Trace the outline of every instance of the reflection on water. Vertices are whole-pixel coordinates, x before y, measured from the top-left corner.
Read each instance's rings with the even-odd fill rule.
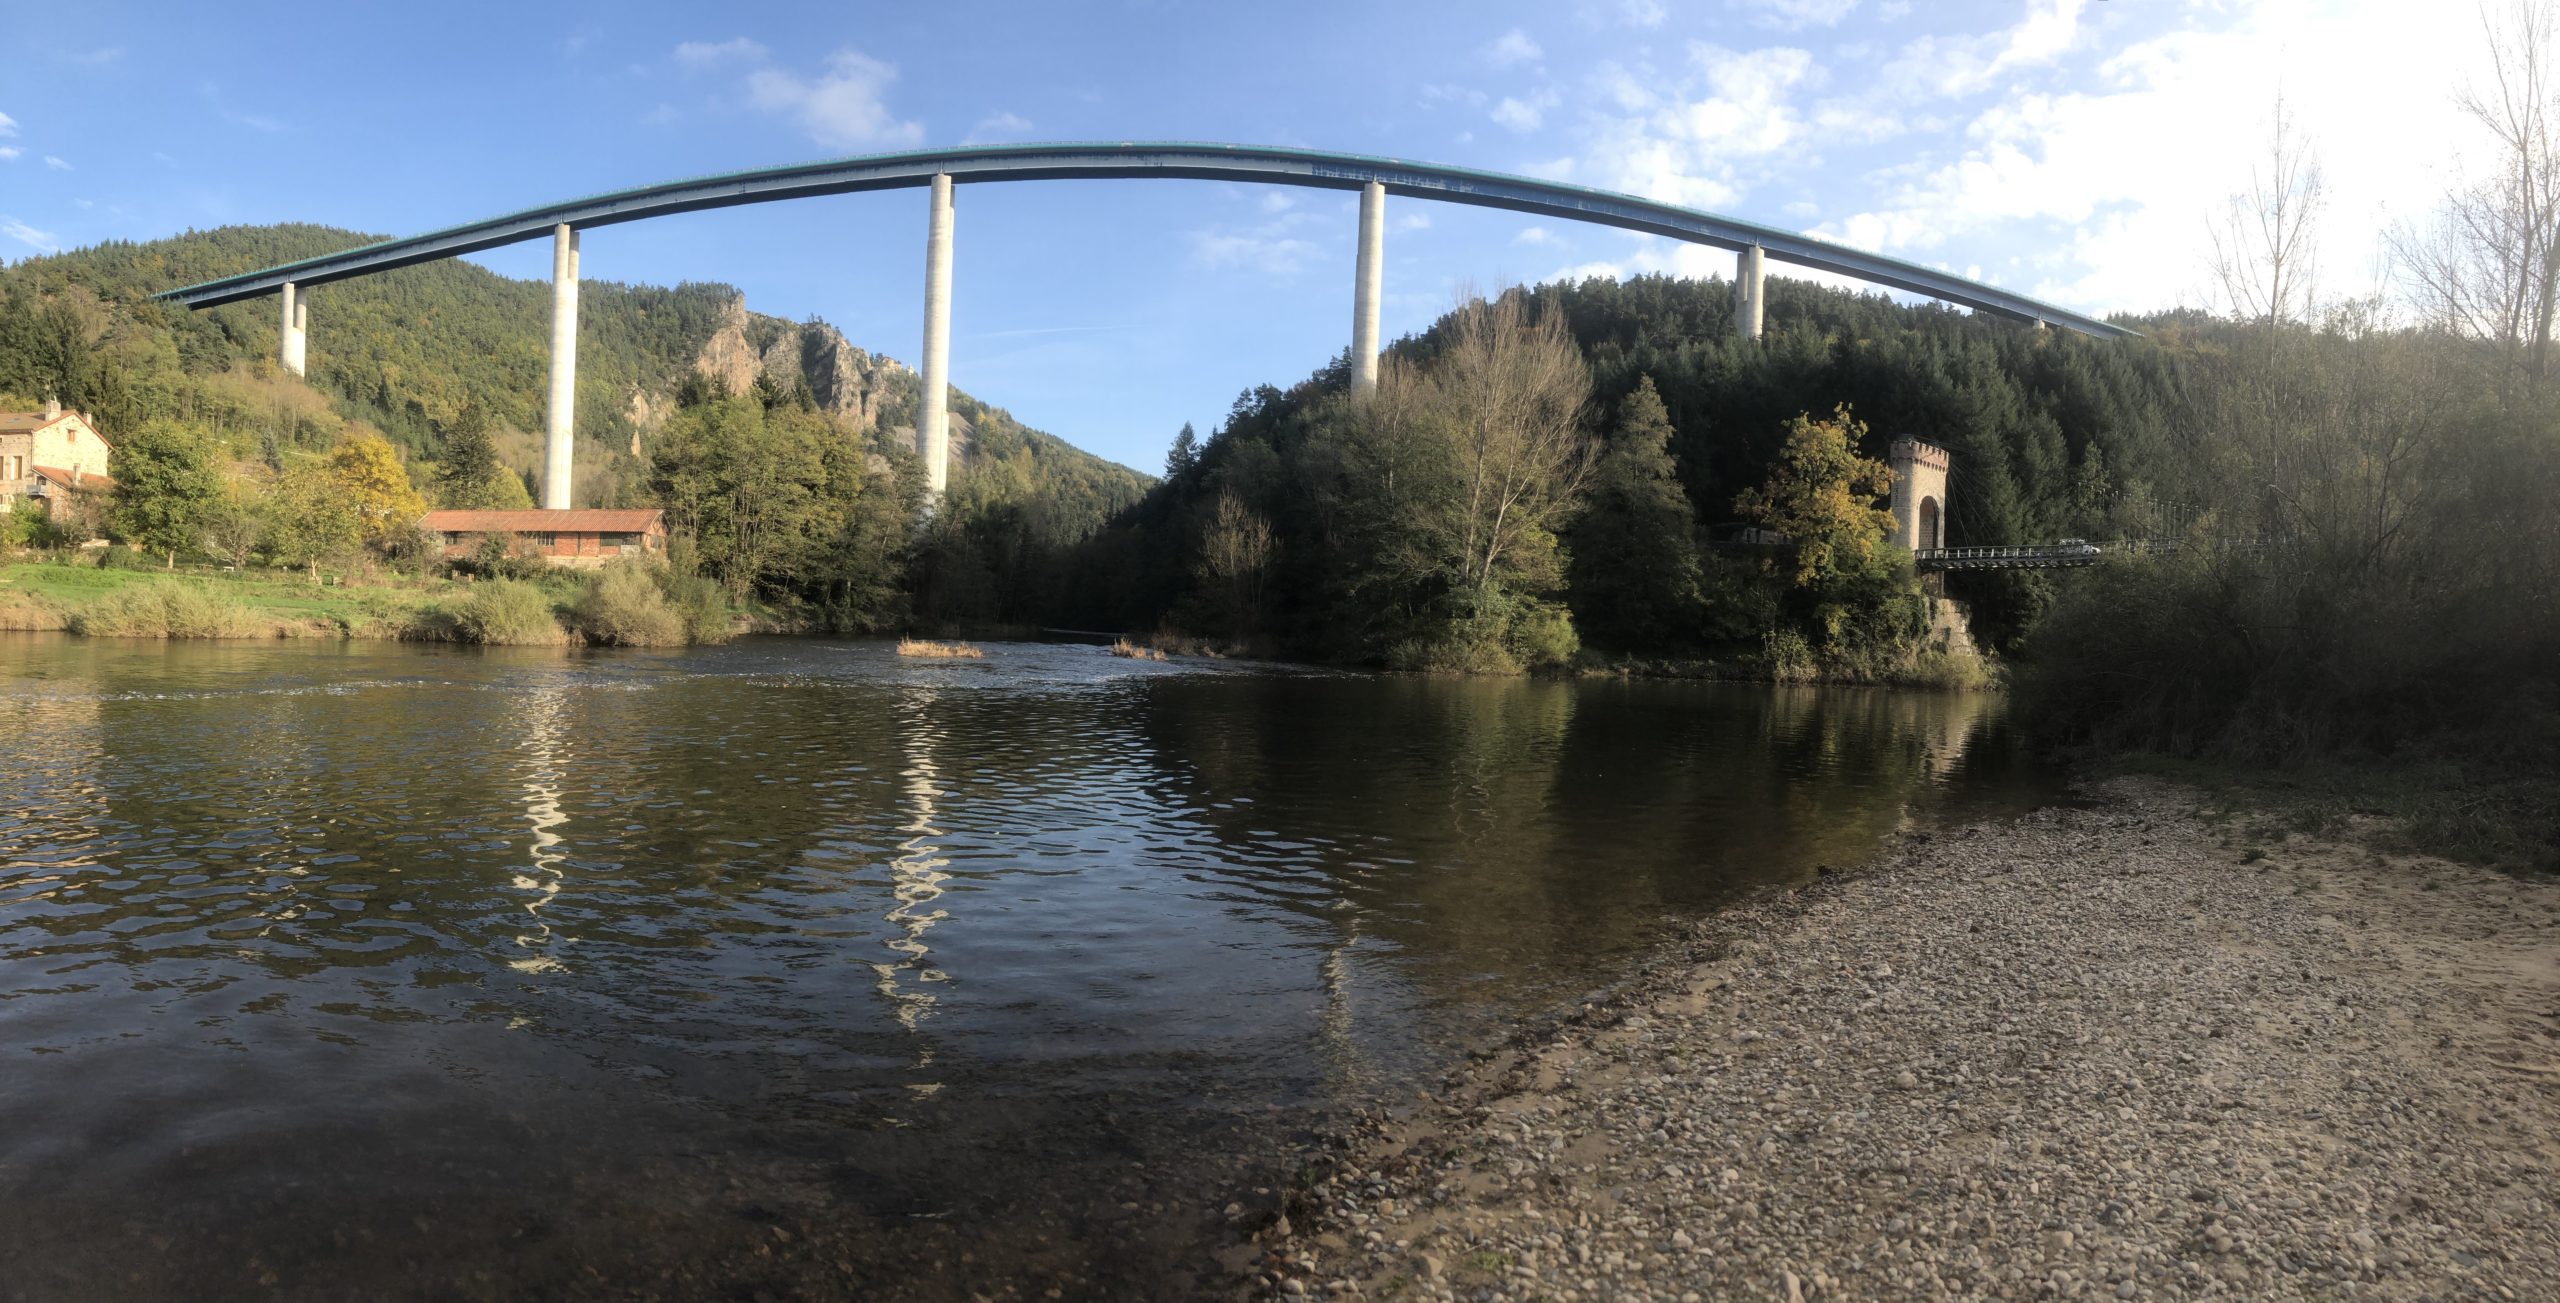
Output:
[[[1186,1297],[1226,1231],[1216,1208],[1263,1183],[1294,1127],[1428,1073],[1502,1020],[1600,986],[1669,919],[1863,853],[1904,820],[2046,795],[1983,698],[1652,683],[1475,682],[1128,662],[1085,648],[994,646],[985,662],[909,663],[873,645],[781,641],[682,654],[477,653],[421,648],[123,645],[34,635],[0,643],[13,724],[0,738],[0,1220],[0,1298],[781,1296],[932,1299],[1037,1294]]]

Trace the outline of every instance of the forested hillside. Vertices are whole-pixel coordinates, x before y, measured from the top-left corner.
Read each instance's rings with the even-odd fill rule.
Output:
[[[357,246],[381,237],[307,224],[224,228],[145,243],[116,242],[0,268],[0,395],[22,403],[54,395],[92,416],[110,439],[155,417],[193,420],[268,457],[327,446],[344,420],[360,421],[383,432],[424,482],[444,456],[443,434],[466,407],[476,407],[490,425],[502,458],[519,473],[532,470],[547,388],[550,287],[449,260],[305,290],[311,325],[308,385],[329,401],[319,411],[276,374],[277,303],[268,298],[197,312],[149,301],[159,291]],[[883,385],[870,405],[821,402],[853,434],[900,440],[914,410],[914,376],[902,366],[851,348],[824,322],[793,323],[743,312],[736,289],[706,282],[665,288],[587,280],[580,299],[579,472],[581,505],[636,505],[645,492],[647,445],[685,375],[725,359],[732,388],[742,391],[771,362],[787,358],[794,373],[773,377],[779,389],[827,381],[843,352]],[[962,394],[954,405],[966,432],[958,479],[986,472],[1010,493],[1054,493],[1073,517],[1095,521],[1135,497],[1145,479],[1016,422],[1008,413]],[[706,357],[706,347],[733,322],[752,339],[745,358]]]
[[[1846,412],[1857,455],[1880,460],[1893,436],[1909,434],[1952,451],[1948,538],[1955,545],[2044,541],[2160,527],[2124,518],[2182,498],[2176,323],[2152,340],[2107,341],[1773,278],[1764,339],[1741,339],[1731,322],[1729,282],[1647,277],[1548,284],[1512,294],[1522,319],[1558,325],[1585,372],[1582,409],[1591,444],[1547,469],[1565,493],[1549,525],[1559,559],[1508,595],[1563,604],[1582,643],[1606,652],[1659,658],[1765,653],[1774,634],[1799,638],[1814,658],[1873,670],[1916,636],[1908,576],[1864,575],[1865,595],[1818,597],[1767,582],[1768,550],[1731,545],[1751,517],[1742,504],[1782,464],[1794,418]],[[1322,654],[1377,660],[1433,622],[1476,618],[1428,592],[1434,581],[1412,575],[1391,598],[1379,582],[1388,558],[1432,551],[1429,539],[1352,537],[1392,526],[1374,519],[1393,468],[1343,455],[1361,415],[1345,404],[1340,363],[1285,391],[1267,386],[1241,395],[1224,426],[1202,443],[1177,447],[1166,480],[1093,545],[1077,593],[1085,619],[1109,625],[1248,634]],[[2049,579],[2013,573],[1972,577],[1962,587],[1987,635],[2005,643],[2050,597]],[[1391,362],[1418,376],[1444,370],[1470,319],[1463,310],[1393,349]],[[1203,552],[1237,531],[1269,537],[1249,583],[1217,574]],[[1637,575],[1619,562],[1632,548],[1657,558]],[[1860,634],[1849,627],[1891,605],[1886,625]],[[1639,414],[1630,405],[1640,388],[1659,397]]]

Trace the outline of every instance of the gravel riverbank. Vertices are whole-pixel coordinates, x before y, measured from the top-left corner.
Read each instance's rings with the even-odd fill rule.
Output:
[[[2560,1287],[2560,887],[2333,842],[2243,836],[2187,789],[2125,779],[2098,789],[2094,806],[1908,838],[1872,867],[1707,918],[1619,997],[1483,1060],[1353,1140],[1302,1202],[1257,1236],[1251,1288],[1264,1294],[1476,1299],[2303,1298],[2551,1300]]]

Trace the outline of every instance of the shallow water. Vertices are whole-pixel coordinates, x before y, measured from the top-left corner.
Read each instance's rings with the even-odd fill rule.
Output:
[[[1292,1131],[1344,1104],[1396,1097],[1502,1021],[1606,984],[1664,925],[1750,887],[1858,858],[1904,821],[2033,804],[2053,792],[1982,697],[1658,683],[1439,680],[1114,659],[1093,648],[991,643],[982,662],[899,661],[884,644],[770,640],[680,653],[477,652],[389,645],[145,645],[36,635],[0,639],[0,681],[13,708],[0,747],[0,1298],[747,1297],[1189,1296],[1230,1230],[1214,1210],[1276,1182]]]

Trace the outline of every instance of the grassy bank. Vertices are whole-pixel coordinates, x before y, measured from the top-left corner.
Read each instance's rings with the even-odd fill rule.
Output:
[[[0,630],[66,631],[85,636],[188,639],[313,637],[524,645],[670,646],[725,641],[732,633],[731,613],[703,581],[667,578],[634,566],[478,581],[432,576],[395,576],[314,584],[302,572],[189,570],[154,571],[88,564],[85,560],[0,564]]]

